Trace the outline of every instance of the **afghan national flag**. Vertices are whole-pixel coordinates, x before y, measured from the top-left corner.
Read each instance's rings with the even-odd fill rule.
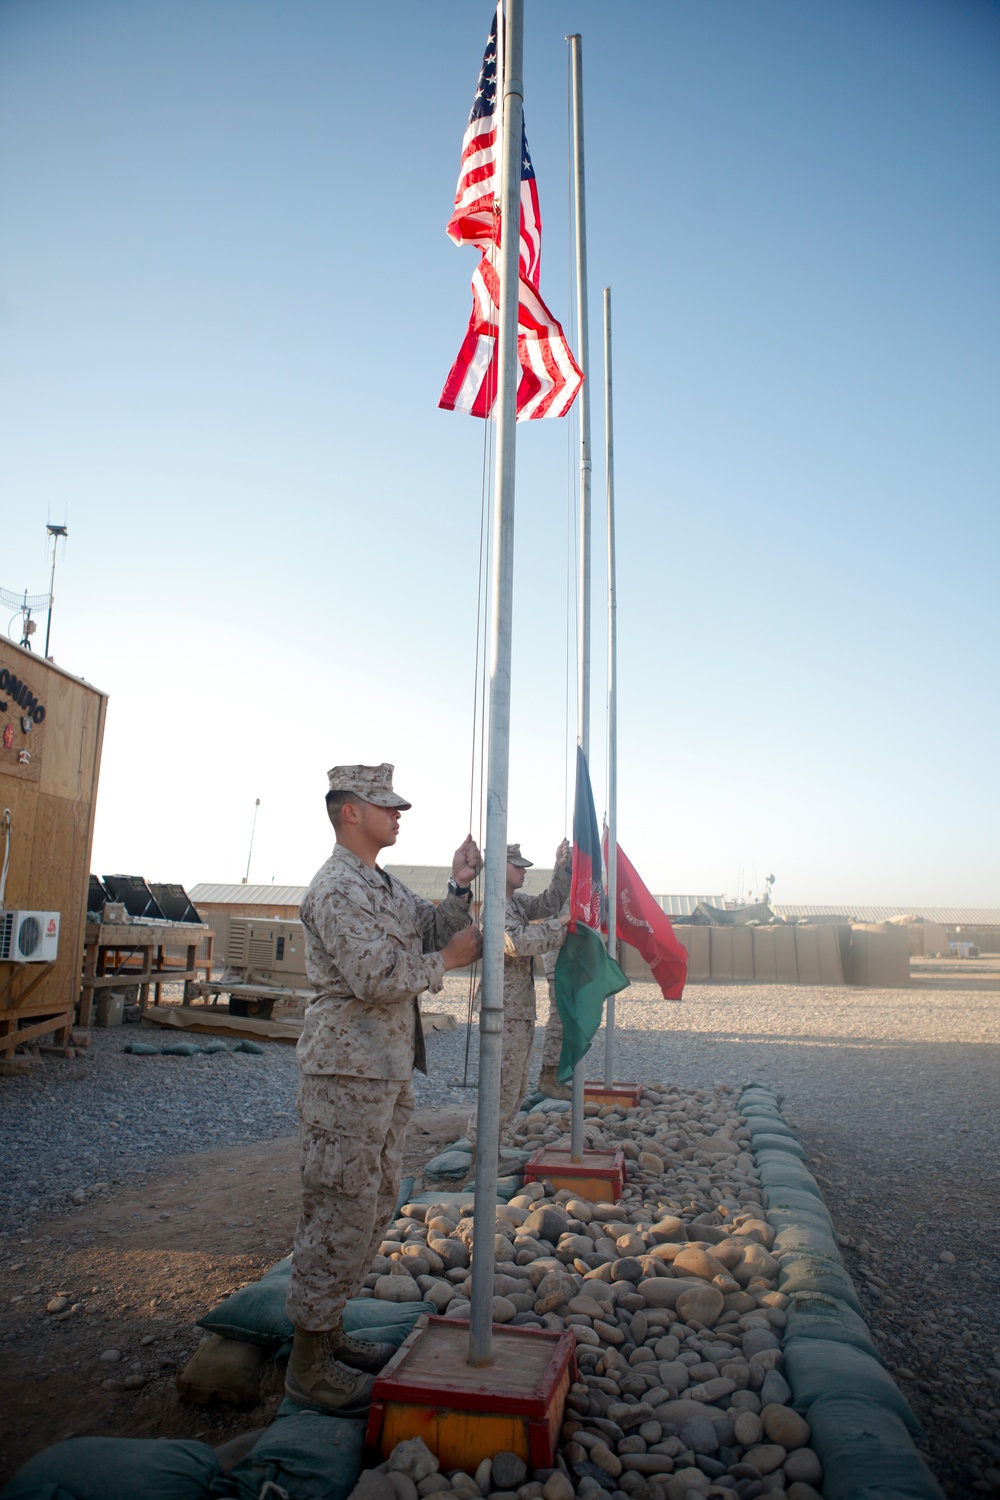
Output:
[[[557,1076],[560,1082],[568,1082],[575,1066],[589,1050],[594,1036],[601,1024],[605,999],[629,986],[630,982],[614,959],[609,955],[599,933],[580,924],[575,931],[568,931],[556,963],[554,981],[557,1006],[563,1025],[563,1041]]]
[[[573,857],[570,902],[571,921],[556,964],[554,980],[557,1007],[563,1024],[563,1043],[558,1072],[560,1082],[570,1079],[575,1065],[586,1054],[601,1023],[605,999],[627,987],[630,981],[607,951],[599,932],[605,924],[606,906],[602,875],[600,843],[586,757],[578,746],[576,792],[573,831]]]
[[[606,929],[606,901],[602,878],[601,849],[587,761],[582,749],[578,745],[573,832],[573,853],[570,898],[570,933],[576,932],[578,923],[597,930]]]
[[[616,861],[616,936],[639,952],[649,966],[665,1000],[680,1000],[687,976],[688,952],[674,934],[671,922],[650,893],[618,845]],[[604,839],[604,854],[607,863],[609,848],[609,834],[605,828]]]

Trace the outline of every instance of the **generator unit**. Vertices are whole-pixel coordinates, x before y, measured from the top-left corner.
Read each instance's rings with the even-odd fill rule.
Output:
[[[53,962],[57,959],[60,918],[59,911],[0,911],[0,962],[19,963]]]
[[[228,929],[218,955],[228,968],[241,971],[248,982],[265,982],[295,987],[306,982],[304,932],[301,921],[289,919],[244,918],[233,915],[229,917]]]

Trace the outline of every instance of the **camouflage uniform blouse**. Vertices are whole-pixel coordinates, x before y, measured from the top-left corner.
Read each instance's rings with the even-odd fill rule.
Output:
[[[531,1020],[535,1019],[534,958],[561,946],[566,931],[556,916],[567,899],[570,888],[570,871],[556,866],[550,886],[540,895],[534,896],[518,891],[506,902],[504,981],[504,1018]]]
[[[299,910],[305,933],[306,970],[318,996],[308,1007],[296,1053],[302,1073],[393,1080],[408,1080],[415,1065],[426,1073],[426,1058],[416,996],[425,990],[440,991],[445,970],[439,951],[457,931],[470,924],[468,903],[450,895],[435,906],[377,867],[371,868],[339,843],[309,886]]]

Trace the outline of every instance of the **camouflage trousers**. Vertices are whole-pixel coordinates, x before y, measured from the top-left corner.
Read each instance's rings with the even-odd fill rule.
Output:
[[[413,1082],[303,1074],[298,1094],[302,1211],[296,1228],[287,1303],[288,1316],[294,1323],[313,1333],[338,1328],[346,1301],[362,1288],[368,1268],[394,1216],[401,1182],[404,1139],[413,1108]]]
[[[534,1019],[518,1019],[505,1017],[503,1027],[500,1103],[500,1138],[502,1142],[512,1123],[522,1101],[527,1093],[535,1025]],[[475,1143],[477,1115],[470,1116],[467,1131],[470,1139]]]
[[[554,981],[549,977],[548,986],[550,1007],[548,1020],[546,1025],[541,1063],[542,1069],[558,1069],[563,1039],[563,1031],[561,1019],[556,1003]]]

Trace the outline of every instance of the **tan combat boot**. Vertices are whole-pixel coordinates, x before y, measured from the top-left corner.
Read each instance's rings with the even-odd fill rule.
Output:
[[[377,1372],[386,1364],[396,1351],[395,1346],[389,1343],[369,1341],[346,1333],[341,1327],[330,1332],[327,1336],[330,1353],[337,1361],[354,1369],[367,1372]]]
[[[311,1333],[295,1325],[293,1348],[287,1367],[285,1388],[287,1396],[298,1405],[317,1408],[345,1417],[365,1415],[370,1407],[374,1377],[351,1368],[336,1358],[330,1346],[330,1335],[326,1332]]]
[[[538,1090],[546,1097],[555,1099],[570,1100],[572,1096],[572,1090],[569,1085],[560,1083],[557,1076],[557,1067],[545,1067],[541,1069],[538,1084]]]

